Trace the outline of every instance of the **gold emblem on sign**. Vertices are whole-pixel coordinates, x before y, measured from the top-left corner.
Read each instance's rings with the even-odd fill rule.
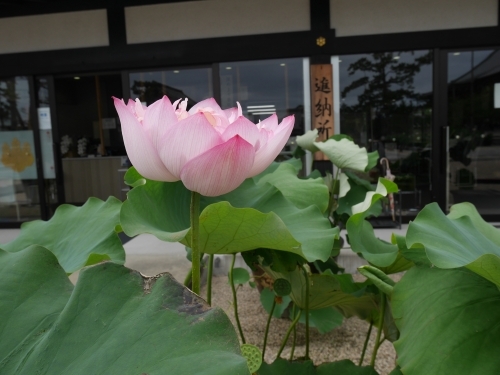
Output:
[[[26,141],[22,146],[20,141],[16,138],[14,138],[11,145],[5,142],[2,146],[2,152],[1,161],[6,167],[11,169],[17,172],[21,172],[30,166],[34,164],[34,157],[32,153],[30,144]]]
[[[326,43],[326,39],[324,37],[320,37],[316,39],[316,44],[321,47],[325,45]]]

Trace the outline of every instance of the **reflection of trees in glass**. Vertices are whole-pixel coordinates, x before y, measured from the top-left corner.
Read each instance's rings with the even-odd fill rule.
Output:
[[[15,79],[8,79],[0,81],[0,126],[3,128],[16,128],[21,127],[23,128],[27,126],[23,120],[21,115],[17,107],[17,102],[19,98],[16,92],[16,88]]]
[[[432,97],[431,93],[421,93],[416,91],[414,85],[417,74],[421,72],[423,67],[432,63],[432,51],[423,54],[410,52],[415,57],[404,62],[402,57],[407,57],[410,53],[401,56],[397,53],[377,53],[362,57],[350,64],[347,70],[350,76],[364,75],[355,79],[342,90],[342,97],[346,97],[351,92],[362,91],[357,97],[357,103],[350,105],[342,103],[341,111],[346,118],[350,117],[351,121],[358,123],[357,127],[361,130],[359,122],[363,122],[362,129],[368,139],[382,141],[377,144],[379,153],[384,154],[389,142],[394,147],[401,151],[410,150],[414,151],[407,158],[393,164],[392,168],[397,174],[407,173],[417,176],[418,182],[422,184],[428,183],[429,175],[430,151],[423,148],[430,146],[431,103]]]
[[[402,62],[391,53],[380,53],[372,54],[370,59],[364,57],[351,64],[348,69],[349,75],[351,76],[358,72],[364,73],[364,77],[355,80],[345,87],[342,93],[343,98],[349,92],[364,86],[364,92],[358,96],[358,104],[351,106],[343,105],[344,110],[360,111],[361,110],[374,110],[377,115],[385,118],[389,117],[394,113],[407,112],[423,106],[429,105],[429,98],[428,94],[421,94],[414,91],[414,79],[416,74],[420,72],[423,65],[429,65],[432,61],[432,56],[430,51],[424,55],[415,58],[413,62]]]
[[[139,81],[135,80],[131,87],[131,91],[141,102],[145,102],[149,105],[163,97],[165,95],[170,99],[172,103],[176,100],[181,99],[188,98],[188,108],[192,107],[197,102],[184,93],[183,91],[167,85],[165,85],[157,81]]]

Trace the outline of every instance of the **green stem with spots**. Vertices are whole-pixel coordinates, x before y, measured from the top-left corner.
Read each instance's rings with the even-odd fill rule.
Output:
[[[386,295],[382,293],[381,296],[381,310],[379,324],[375,343],[371,358],[370,365],[373,367],[375,364],[376,357],[377,355],[378,349],[381,343],[380,339],[383,328],[384,319],[386,304]]]
[[[238,313],[238,309],[236,292],[233,280],[233,270],[235,262],[236,254],[232,254],[232,261],[231,266],[229,272],[229,280],[232,292],[233,298],[233,304],[234,308],[235,318],[240,335],[242,343],[244,344],[246,343],[245,339],[240,322]]]
[[[199,237],[199,222],[200,200],[200,194],[196,192],[192,191],[191,194],[190,219],[191,229],[191,238],[192,260],[192,291],[198,295],[200,295],[200,280],[201,268],[200,266],[201,262],[200,258]]]
[[[292,346],[291,350],[290,357],[289,361],[292,361],[293,359],[296,343],[296,326],[294,326],[293,329],[293,333]],[[293,305],[292,314],[293,318],[295,316],[296,308],[295,302]]]
[[[360,360],[358,365],[361,366],[363,362],[365,355],[367,347],[370,337],[373,326],[373,321],[370,321],[370,324],[368,332],[366,337],[364,343]]]
[[[214,254],[210,254],[209,257],[208,271],[207,280],[207,302],[210,306],[211,305],[212,293],[212,284],[213,268],[214,258]]]
[[[305,333],[306,339],[305,358],[306,360],[310,359],[309,356],[309,296],[310,292],[309,291],[310,286],[309,283],[309,276],[306,268],[302,265],[302,270],[303,270],[306,282],[306,286],[305,307],[305,312],[306,316],[305,317],[306,325],[305,329],[306,329]]]
[[[277,358],[279,358],[287,342],[291,332],[293,330],[297,323],[300,318],[302,310],[300,310],[299,313],[292,322],[281,345],[277,355]]]
[[[269,330],[270,323],[276,306],[276,300],[274,297],[272,307],[268,318],[265,331],[263,347],[262,354],[262,359],[264,362],[264,357],[266,349],[267,343],[268,334]]]

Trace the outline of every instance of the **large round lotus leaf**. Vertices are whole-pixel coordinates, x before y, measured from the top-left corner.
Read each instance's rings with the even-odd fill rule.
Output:
[[[500,367],[500,291],[496,285],[466,269],[445,270],[434,268],[426,268],[414,267],[408,271],[402,279],[394,288],[392,298],[393,315],[400,332],[400,338],[395,344],[402,373],[406,375],[440,375],[444,374],[463,375],[479,374],[484,375],[498,375]]]
[[[500,231],[482,220],[474,206],[468,203],[463,203],[452,207],[451,212],[447,217],[435,202],[426,206],[409,226],[406,238],[407,248],[418,247],[424,247],[428,258],[435,266],[445,269],[465,267],[495,283],[500,287]]]
[[[157,278],[143,279],[139,273],[113,263],[102,263],[82,270],[77,284],[74,289],[52,253],[41,247],[31,247],[18,253],[0,252],[0,373],[12,375],[83,375],[94,374],[147,375],[180,374],[225,375],[249,374],[245,358],[241,356],[237,336],[227,316],[219,309],[213,309],[167,274]]]
[[[55,254],[60,264],[69,275],[85,266],[95,264],[105,260],[110,260],[119,264],[124,264],[125,258],[125,251],[115,229],[120,224],[119,215],[122,202],[112,196],[105,202],[92,197],[81,207],[64,204],[58,207],[53,217],[48,221],[38,220],[22,224],[20,235],[12,242],[2,245],[3,249],[10,252],[20,251],[32,245],[39,245],[45,247]]]
[[[338,375],[379,375],[371,366],[357,366],[349,360],[344,360],[336,362],[324,363],[317,367],[313,365],[312,361],[296,362],[290,362],[280,358],[271,364],[263,363],[257,374],[262,375],[329,375],[333,374]]]
[[[228,194],[213,198],[201,197],[201,217],[206,213],[204,224],[200,229],[200,250],[205,253],[229,253],[250,250],[247,242],[245,250],[237,248],[236,243],[230,246],[234,239],[244,238],[245,234],[238,228],[242,225],[251,230],[247,234],[252,238],[255,248],[263,247],[303,254],[309,262],[319,259],[325,260],[330,256],[334,240],[337,236],[338,228],[334,229],[315,204],[313,199],[310,206],[302,209],[298,208],[275,187],[268,183],[258,184],[252,179],[247,179],[242,185]],[[135,187],[129,192],[120,214],[121,223],[125,233],[131,236],[143,233],[150,233],[165,241],[183,241],[189,231],[190,224],[189,219],[190,193],[180,182],[168,183],[143,179],[134,169],[130,169],[126,176],[127,182]],[[224,210],[227,224],[223,227],[218,226],[222,218],[212,214]],[[300,244],[295,250],[292,239]],[[233,220],[229,220],[233,212],[237,214]],[[276,238],[286,239],[277,243]],[[263,245],[269,240],[269,246]],[[218,244],[214,249],[211,245]],[[214,203],[218,205],[210,207]],[[254,212],[259,211],[261,215]]]

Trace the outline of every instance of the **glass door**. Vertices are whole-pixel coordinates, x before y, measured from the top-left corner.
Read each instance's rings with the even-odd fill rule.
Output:
[[[462,202],[469,202],[475,205],[480,214],[488,216],[500,215],[500,49],[448,52],[448,123],[449,127],[448,180],[448,207],[454,204]]]
[[[20,222],[41,218],[41,209],[38,180],[39,176],[36,163],[36,145],[35,122],[32,109],[33,87],[28,76],[20,76],[0,80],[0,224]]]

